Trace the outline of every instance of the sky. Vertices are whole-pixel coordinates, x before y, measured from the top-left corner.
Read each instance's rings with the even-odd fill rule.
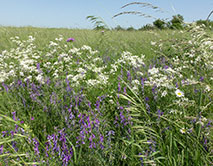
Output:
[[[171,20],[172,16],[177,14],[181,14],[184,18],[185,22],[192,22],[201,19],[206,19],[208,15],[213,9],[213,0],[0,0],[0,26],[32,26],[37,27],[62,28],[70,28],[89,29],[94,27],[94,24],[87,20],[86,17],[92,15],[92,16],[101,17],[104,21],[109,27],[115,27],[119,25],[126,28],[131,26],[135,28],[139,28],[146,24],[151,23],[156,19],[153,18],[145,18],[140,16],[132,15],[124,15],[113,18],[112,17],[117,14],[121,12],[128,11],[139,11],[146,14],[150,15],[156,18]],[[131,2],[146,2],[159,7],[164,11],[162,12],[158,12],[150,8],[143,8],[138,5],[134,5],[121,9],[122,6]],[[213,14],[210,18],[213,20]]]

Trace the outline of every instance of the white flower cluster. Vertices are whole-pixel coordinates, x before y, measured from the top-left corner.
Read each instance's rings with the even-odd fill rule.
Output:
[[[63,35],[58,35],[60,36],[53,41],[50,41],[48,46],[44,53],[38,51],[33,43],[35,38],[31,36],[26,40],[22,40],[17,36],[11,39],[17,46],[17,48],[13,48],[9,51],[3,51],[0,55],[0,83],[9,80],[9,79],[17,76],[21,77],[26,80],[30,80],[34,79],[41,83],[45,83],[48,77],[55,79],[66,76],[68,80],[72,82],[72,86],[78,86],[82,83],[91,87],[104,86],[108,84],[109,77],[109,73],[104,70],[108,67],[104,65],[103,60],[98,54],[98,50],[93,50],[90,46],[84,45],[80,48],[68,48],[67,44],[63,44]]]
[[[40,57],[40,52],[38,51],[36,51],[36,47],[33,43],[33,41],[36,39],[31,36],[29,36],[28,40],[24,41],[21,41],[18,36],[10,38],[12,39],[10,40],[16,44],[17,44],[17,48],[14,49],[14,48],[9,51],[3,51],[1,56],[0,57],[0,82],[3,82],[9,79],[18,75],[24,77],[26,73],[28,75],[30,75],[31,73],[35,73],[39,72],[36,70],[36,62]],[[32,77],[33,76],[28,77],[31,79]]]
[[[176,88],[174,86],[174,81],[176,78],[175,76],[179,74],[179,72],[175,71],[169,67],[165,69],[165,68],[162,67],[158,68],[152,67],[154,68],[152,68],[148,70],[148,74],[150,74],[150,75],[146,81],[145,80],[145,85],[148,86],[157,86],[159,88],[166,89],[164,88],[168,89],[172,89]],[[165,91],[164,94],[166,93]]]
[[[145,55],[141,55],[141,56],[134,55],[131,53],[127,51],[124,51],[121,55],[121,56],[117,61],[116,60],[114,64],[111,64],[111,68],[110,72],[111,74],[115,74],[116,73],[118,68],[121,66],[128,66],[134,68],[142,68],[145,63],[144,62]]]
[[[142,55],[141,56],[141,57],[135,55],[131,55],[133,54],[129,52],[123,52],[120,59],[116,62],[120,63],[124,63],[124,64],[126,63],[131,66],[135,68],[139,68],[143,66],[144,64],[144,57],[146,56]]]

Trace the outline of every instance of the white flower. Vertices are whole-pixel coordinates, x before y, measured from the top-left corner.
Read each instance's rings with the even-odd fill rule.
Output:
[[[27,77],[26,76],[25,81],[30,80],[31,81],[32,80],[32,76],[31,75]]]
[[[161,97],[165,97],[167,95],[167,91],[165,90],[164,90],[161,95]]]
[[[206,90],[207,92],[211,91],[211,89],[209,85],[206,85],[205,91]]]
[[[109,100],[110,104],[114,104],[114,101],[111,99]]]
[[[139,71],[138,71],[137,74],[141,76],[145,75],[141,72]]]
[[[49,45],[50,47],[52,46],[55,47],[53,46],[58,46],[58,44],[52,41],[51,40]]]
[[[94,57],[93,62],[95,62],[95,63],[102,60],[100,59],[102,58],[97,58],[99,57],[95,58]]]
[[[21,75],[19,76],[24,76],[24,73],[22,72],[18,73]]]
[[[138,87],[137,86],[133,86],[132,90],[136,93],[138,92]]]
[[[80,48],[83,50],[91,50],[91,47],[86,45],[84,45]]]
[[[70,73],[68,76],[67,74],[67,79],[69,79],[73,77],[72,73],[71,75]]]
[[[108,76],[103,74],[104,73],[102,73],[98,75],[98,79],[101,83],[102,84],[107,84],[108,82],[109,77]]]
[[[178,111],[173,109],[171,109],[169,113],[172,113],[177,114]]]
[[[179,97],[183,97],[184,95],[184,93],[178,89],[175,91],[176,96]]]
[[[192,58],[196,55],[193,54],[189,54],[189,57]]]
[[[187,133],[186,132],[186,130],[187,129],[184,128],[180,129],[180,132],[183,134]]]
[[[153,68],[148,70],[148,72],[152,75],[157,74],[159,72],[158,68],[154,68],[156,67]]]
[[[134,85],[140,85],[140,82],[137,80],[133,80],[132,83]]]
[[[200,120],[195,123],[197,124],[201,124],[199,125],[204,126],[204,123]]]
[[[75,47],[71,49],[70,48],[69,53],[73,53],[74,54],[78,53],[80,49],[79,48],[75,48]]]
[[[100,82],[98,80],[94,79],[91,79],[87,80],[88,87],[89,86],[97,86]]]
[[[156,45],[156,42],[151,41],[151,45],[154,45],[152,46]]]
[[[202,117],[202,121],[205,122],[208,120],[204,117]]]
[[[97,73],[101,73],[104,68],[105,67],[101,67],[97,68],[99,67],[94,67],[93,71]]]
[[[192,41],[191,40],[187,42],[190,43],[188,44],[192,45]]]
[[[86,73],[86,70],[82,68],[78,68],[77,71],[79,73]]]
[[[44,79],[42,75],[43,74],[39,74],[36,78],[37,81],[41,83],[45,83],[44,80]]]

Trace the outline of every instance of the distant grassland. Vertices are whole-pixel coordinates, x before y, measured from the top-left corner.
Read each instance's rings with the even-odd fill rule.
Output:
[[[70,37],[75,38],[75,43],[74,41],[73,46],[77,47],[81,47],[83,45],[88,45],[94,49],[99,50],[101,54],[110,56],[117,53],[121,53],[123,51],[129,51],[135,54],[142,54],[149,55],[149,58],[153,58],[154,54],[153,50],[149,48],[151,47],[150,42],[152,41],[159,42],[159,40],[172,40],[185,36],[180,34],[175,31],[169,30],[157,31],[106,31],[103,33],[100,31],[95,30],[77,29],[53,28],[46,28],[24,27],[0,27],[0,51],[7,50],[14,47],[14,43],[11,42],[10,37],[18,36],[22,39],[26,39],[30,35],[36,38],[35,43],[39,50],[43,50],[48,45],[50,41],[54,40],[60,35],[64,36],[65,39]],[[67,42],[66,41],[61,42]]]

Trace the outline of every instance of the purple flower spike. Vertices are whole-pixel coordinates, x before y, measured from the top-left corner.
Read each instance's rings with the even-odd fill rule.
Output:
[[[65,41],[70,42],[74,42],[76,40],[73,38],[69,38]]]
[[[0,148],[0,154],[3,154],[3,145],[1,145]]]
[[[13,118],[13,120],[17,121],[16,120],[16,112],[14,112],[16,111],[12,112]]]

